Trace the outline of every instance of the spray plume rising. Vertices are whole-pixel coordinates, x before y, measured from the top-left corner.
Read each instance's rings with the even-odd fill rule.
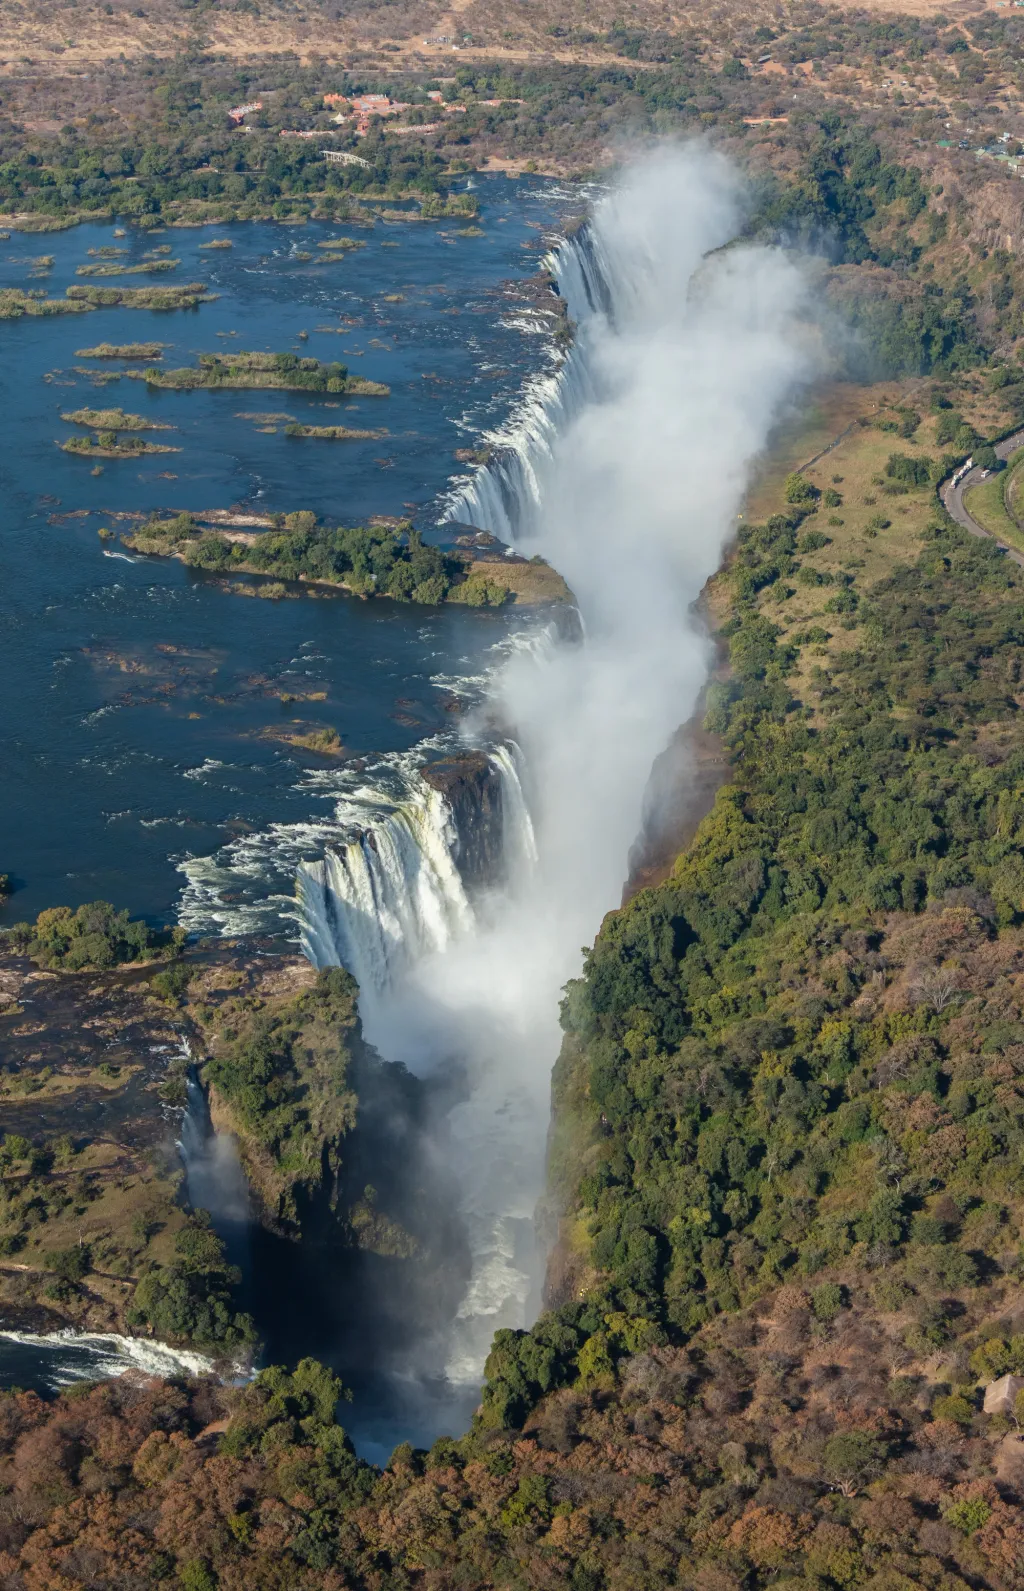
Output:
[[[566,577],[578,600],[586,638],[513,655],[498,681],[498,709],[521,747],[536,859],[512,869],[508,885],[483,904],[470,931],[456,932],[403,958],[399,974],[362,992],[366,1035],[386,1055],[421,1073],[455,1061],[466,1070],[467,1096],[450,1117],[449,1153],[458,1171],[473,1260],[472,1278],[443,1357],[450,1382],[477,1382],[495,1327],[526,1324],[539,1305],[540,1256],[534,1234],[534,1209],[542,1191],[551,1068],[558,1051],[560,991],[580,968],[580,949],[619,898],[652,764],[693,710],[707,675],[710,649],[692,608],[732,534],[752,464],[811,365],[799,328],[806,290],[800,269],[778,250],[729,244],[742,224],[743,186],[728,162],[701,147],[662,149],[630,166],[579,235],[561,247],[554,266],[579,332],[572,353],[513,447],[468,486],[454,516],[515,539],[519,551],[542,554]]]

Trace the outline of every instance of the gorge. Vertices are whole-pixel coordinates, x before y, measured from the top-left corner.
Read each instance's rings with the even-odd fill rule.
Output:
[[[695,704],[708,673],[710,650],[694,605],[730,537],[752,464],[812,370],[802,270],[778,251],[736,243],[746,202],[740,178],[721,157],[697,146],[655,150],[628,167],[586,222],[551,253],[547,266],[576,330],[557,371],[532,377],[505,427],[486,439],[488,460],[447,494],[440,523],[512,539],[520,556],[541,555],[566,576],[578,604],[578,623],[555,610],[512,626],[493,651],[461,728],[317,777],[334,818],[253,829],[213,856],[186,860],[181,920],[195,932],[296,931],[314,967],[344,966],[357,978],[362,1032],[384,1062],[347,1061],[370,1131],[352,1136],[343,1113],[323,1139],[323,1171],[314,1163],[287,1194],[283,1229],[280,1179],[268,1173],[260,1116],[246,1120],[241,1077],[215,1026],[225,998],[215,969],[197,976],[184,1013],[207,1056],[185,1080],[189,1105],[184,1131],[189,1202],[205,1209],[247,1276],[245,1299],[280,1355],[315,1351],[375,1389],[353,1427],[373,1452],[384,1452],[372,1426],[424,1439],[469,1417],[495,1328],[527,1326],[541,1306],[550,1216],[538,1223],[559,1000],[601,915],[616,904],[643,817],[650,768]],[[390,1192],[409,1215],[396,1221],[363,1198],[353,1168],[336,1184],[326,1162],[368,1166],[367,1181],[379,1182],[402,1141],[412,1157]],[[338,1200],[351,1234],[385,1230],[383,1263],[332,1259],[329,1212]],[[240,1135],[260,1221],[246,1243],[236,1158],[211,1132],[199,1077],[211,1088],[214,1126]],[[331,1332],[352,1336],[340,1298],[347,1287],[363,1321],[379,1320],[374,1350],[331,1349]],[[276,1232],[301,1226],[310,1253],[306,1273]],[[273,1316],[270,1300],[293,1293],[306,1301],[296,1322]],[[416,1107],[398,1079],[403,1066],[425,1089]],[[441,1268],[430,1307],[422,1290],[431,1263]],[[294,906],[279,889],[291,865],[297,880]],[[421,1210],[408,1203],[418,1165]],[[273,1065],[289,1070],[290,1039]]]
[[[469,898],[459,870],[459,832],[434,792],[416,783],[391,819],[299,875],[304,945],[318,966],[341,962],[358,977],[363,1030],[382,1055],[426,1077],[455,1069],[466,1095],[449,1113],[447,1151],[456,1170],[472,1255],[471,1277],[438,1367],[453,1384],[475,1387],[496,1326],[524,1326],[540,1304],[545,1253],[533,1219],[543,1189],[550,1067],[559,1045],[558,1009],[562,988],[579,968],[579,946],[619,898],[652,764],[696,701],[708,673],[708,646],[693,606],[729,540],[753,461],[814,363],[798,324],[807,304],[800,267],[772,249],[727,246],[739,230],[743,201],[739,180],[724,161],[699,148],[660,150],[632,166],[550,263],[577,325],[576,341],[559,374],[536,382],[506,432],[490,439],[494,457],[454,499],[451,513],[546,557],[563,573],[578,600],[583,636],[573,641],[551,631],[507,660],[468,734],[487,732],[483,712],[515,738],[491,755],[501,774],[506,870]]]

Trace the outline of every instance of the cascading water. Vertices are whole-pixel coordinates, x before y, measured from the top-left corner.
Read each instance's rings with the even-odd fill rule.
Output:
[[[502,846],[505,868],[505,881],[508,888],[517,889],[532,873],[537,863],[538,855],[535,832],[524,787],[525,769],[521,750],[515,742],[507,741],[490,755],[501,780],[502,796]]]
[[[458,837],[444,798],[421,779],[395,813],[338,850],[329,850],[321,861],[301,864],[297,879],[303,951],[318,966],[342,963],[354,974],[364,995],[383,993],[398,972],[426,953],[443,951],[454,934],[470,929],[475,919],[456,862]]]
[[[186,1105],[177,1146],[185,1171],[188,1200],[193,1208],[208,1210],[215,1228],[226,1242],[232,1261],[242,1259],[250,1213],[248,1187],[233,1137],[214,1130],[207,1097],[194,1069],[190,1066],[186,1080]],[[185,1054],[191,1055],[186,1043]]]
[[[553,465],[558,439],[589,402],[595,401],[594,372],[580,336],[594,317],[613,317],[616,285],[607,251],[592,225],[587,221],[551,252],[543,262],[577,327],[577,340],[554,374],[544,374],[531,382],[507,424],[484,439],[492,456],[470,479],[456,486],[445,509],[448,520],[471,524],[511,544],[537,531],[544,501],[546,477]]]
[[[587,396],[584,375],[571,355],[560,371],[536,379],[506,426],[485,439],[493,455],[489,463],[454,489],[446,508],[447,519],[485,529],[506,543],[514,543],[533,527],[543,499],[543,481],[558,435]]]
[[[738,179],[724,160],[695,149],[663,153],[638,165],[598,204],[592,221],[556,251],[551,263],[578,329],[574,348],[558,372],[533,386],[511,426],[491,437],[492,460],[452,495],[448,514],[543,554],[564,575],[579,600],[586,641],[510,658],[493,692],[501,721],[514,725],[529,783],[528,866],[519,858],[472,926],[412,955],[409,936],[386,985],[365,983],[361,1009],[367,1036],[385,1056],[422,1073],[457,1061],[465,1081],[464,1098],[449,1115],[448,1153],[460,1180],[462,1212],[473,1255],[472,1277],[448,1339],[446,1369],[453,1382],[475,1380],[497,1325],[524,1326],[538,1307],[542,1257],[532,1218],[543,1184],[551,1066],[558,1052],[560,991],[579,970],[579,947],[616,903],[640,823],[649,771],[680,723],[691,717],[711,656],[692,609],[731,535],[753,461],[813,362],[798,331],[806,293],[800,269],[780,253],[762,248],[723,248],[739,231],[743,203]]]
[[[399,977],[427,956],[444,952],[452,941],[477,926],[477,913],[459,867],[462,841],[447,800],[419,774],[410,784],[405,800],[391,813],[342,847],[329,849],[321,860],[300,865],[296,882],[303,951],[316,966],[345,965],[360,985],[364,1014],[369,1003],[385,999]],[[536,864],[536,844],[521,775],[521,752],[511,741],[496,748],[488,758],[498,778],[501,795],[501,850],[507,875],[516,878]]]
[[[149,1376],[169,1379],[184,1375],[200,1376],[214,1372],[214,1361],[201,1354],[172,1348],[157,1341],[132,1338],[112,1333],[88,1333],[67,1329],[47,1334],[0,1329],[4,1349],[0,1387],[44,1385],[55,1391],[79,1381],[91,1381],[115,1377],[133,1371]]]

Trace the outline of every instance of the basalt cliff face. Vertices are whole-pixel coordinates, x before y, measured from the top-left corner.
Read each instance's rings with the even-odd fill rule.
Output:
[[[501,777],[492,759],[480,752],[469,752],[425,765],[421,771],[424,781],[442,796],[450,812],[457,837],[455,861],[462,879],[468,890],[496,884],[501,880],[505,864],[503,836],[503,794]]]

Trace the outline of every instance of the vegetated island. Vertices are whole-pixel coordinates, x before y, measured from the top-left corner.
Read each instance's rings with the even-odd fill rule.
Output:
[[[61,419],[69,423],[87,426],[102,431],[137,431],[150,430],[165,431],[174,429],[169,425],[150,420],[140,415],[127,412],[119,408],[101,409],[83,408],[61,414]]]
[[[367,247],[365,240],[359,240],[341,236],[317,242],[317,248],[326,251],[339,251],[346,252]]]
[[[83,264],[76,267],[75,275],[86,277],[104,277],[120,275],[166,273],[175,270],[181,262],[177,259],[162,259],[141,262],[131,265],[114,261],[95,264]]]
[[[170,286],[151,286],[135,288],[71,285],[65,291],[69,300],[85,303],[92,308],[115,307],[161,310],[196,307],[201,302],[211,300],[217,296],[209,293],[208,287],[200,282]]]
[[[383,596],[430,605],[447,602],[496,607],[510,601],[522,604],[567,603],[573,600],[564,580],[545,561],[485,556],[474,548],[443,550],[427,544],[408,521],[347,529],[321,526],[312,512],[300,511],[278,517],[275,529],[264,532],[223,528],[211,531],[186,512],[169,519],[152,518],[121,539],[128,548],[143,553],[177,557],[190,566],[220,574],[249,573],[343,590],[362,597]]]
[[[177,447],[145,441],[137,435],[122,437],[113,429],[99,430],[93,437],[75,436],[56,444],[65,452],[88,458],[106,458],[139,457],[144,455],[165,454],[182,451]]]
[[[68,298],[60,299],[49,299],[43,290],[0,289],[0,319],[14,319],[26,316],[39,317],[86,312],[95,307],[88,303]]]
[[[175,369],[148,368],[144,371],[127,373],[156,387],[185,391],[199,389],[276,389],[367,396],[390,396],[390,388],[384,384],[349,375],[347,365],[336,362],[324,362],[290,353],[239,352],[200,355],[198,366]]]
[[[82,313],[106,307],[166,310],[193,308],[216,297],[204,284],[193,283],[174,286],[133,288],[74,285],[67,287],[65,299],[50,299],[42,292],[19,289],[0,289],[0,319],[12,319],[24,316],[48,316],[72,313]]]
[[[75,349],[75,357],[82,358],[131,360],[161,358],[166,345],[159,342],[138,342],[123,344],[115,344],[103,342],[92,347]]]
[[[72,285],[66,289],[66,301],[89,308],[118,307],[159,310],[167,310],[193,308],[218,296],[210,293],[206,285],[201,282],[169,286],[150,286],[137,288]]]
[[[284,428],[284,435],[293,438],[313,438],[329,440],[373,440],[382,439],[390,434],[386,429],[370,430],[354,429],[336,425],[320,426],[307,425],[292,420]]]

